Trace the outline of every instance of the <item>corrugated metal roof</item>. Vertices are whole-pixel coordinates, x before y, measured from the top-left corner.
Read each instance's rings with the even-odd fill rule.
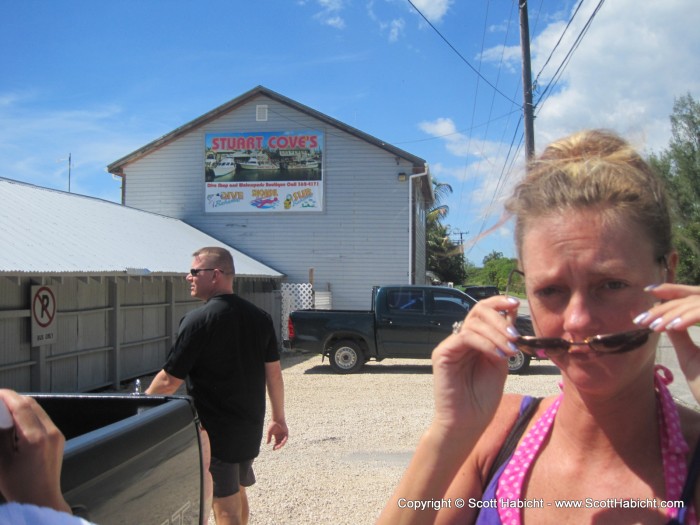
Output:
[[[193,251],[204,246],[223,246],[233,253],[237,276],[279,278],[282,274],[179,220],[127,207],[100,199],[43,188],[0,177],[0,275],[35,274],[118,274],[126,275],[183,274],[190,268]]]

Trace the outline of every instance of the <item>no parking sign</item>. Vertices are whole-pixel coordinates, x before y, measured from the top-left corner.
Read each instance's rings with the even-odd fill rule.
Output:
[[[56,338],[56,325],[55,320],[57,308],[55,293],[52,286],[31,286],[31,320],[32,346],[40,346],[54,343]]]

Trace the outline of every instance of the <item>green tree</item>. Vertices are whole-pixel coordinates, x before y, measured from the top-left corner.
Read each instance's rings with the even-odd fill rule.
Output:
[[[503,253],[494,250],[484,257],[482,262],[485,267],[489,262],[493,260],[497,260],[503,258]]]
[[[671,117],[672,135],[668,149],[658,155],[651,155],[649,160],[651,164],[666,181],[675,216],[674,241],[680,256],[680,261],[676,281],[687,284],[700,284],[700,104],[688,94],[675,100]]]
[[[487,280],[482,284],[488,284],[497,286],[499,290],[504,291],[507,285],[508,278],[512,269],[517,266],[517,260],[504,257],[502,253],[494,251],[484,258],[483,277]]]

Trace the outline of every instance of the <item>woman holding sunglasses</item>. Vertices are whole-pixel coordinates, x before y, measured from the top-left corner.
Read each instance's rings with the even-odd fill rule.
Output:
[[[517,249],[536,337],[522,337],[513,325],[519,302],[515,297],[497,296],[478,302],[461,325],[433,351],[435,414],[403,478],[380,517],[379,524],[425,523],[530,524],[593,523],[696,523],[700,500],[695,484],[700,456],[696,451],[700,430],[700,412],[675,404],[668,390],[671,374],[654,363],[660,332],[668,334],[695,399],[700,401],[700,351],[686,330],[700,320],[700,288],[672,284],[678,257],[671,244],[671,223],[663,184],[635,151],[614,133],[589,130],[555,142],[534,162],[506,205],[515,219]],[[562,371],[561,394],[539,401],[526,396],[503,395],[508,357],[518,350],[532,354],[543,353]]]

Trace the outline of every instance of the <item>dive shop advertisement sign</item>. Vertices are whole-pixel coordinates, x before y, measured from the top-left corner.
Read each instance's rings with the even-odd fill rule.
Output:
[[[224,133],[205,134],[205,211],[212,213],[314,212],[323,210],[323,134],[319,131],[299,131]]]
[[[31,286],[31,332],[32,346],[41,346],[54,343],[57,337],[56,330],[57,325],[56,320],[57,306],[56,295],[53,287],[49,286]]]

